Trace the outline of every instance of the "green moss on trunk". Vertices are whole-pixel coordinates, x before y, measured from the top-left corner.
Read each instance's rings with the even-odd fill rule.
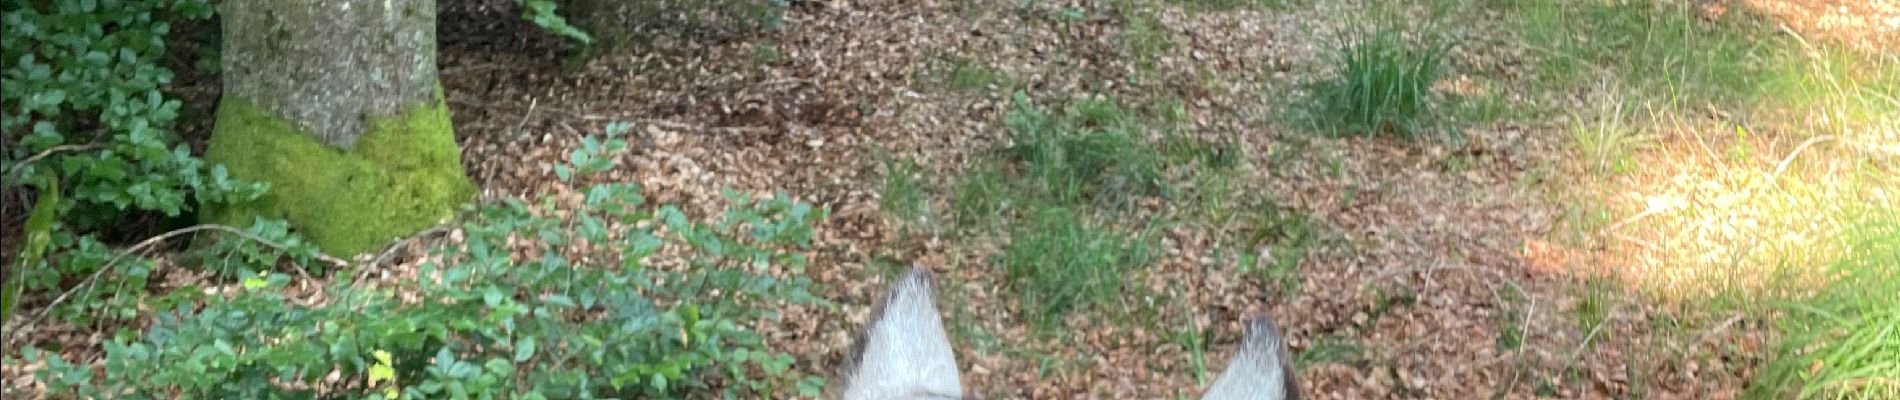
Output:
[[[457,206],[471,197],[475,189],[462,170],[447,108],[439,97],[431,104],[412,105],[396,116],[370,118],[368,128],[349,151],[341,150],[322,144],[311,135],[301,132],[285,119],[275,117],[244,100],[227,96],[221,102],[206,159],[226,165],[235,177],[271,184],[266,196],[258,201],[205,214],[208,222],[247,226],[257,217],[283,218],[326,252],[341,255],[358,254],[436,224],[451,216]]]

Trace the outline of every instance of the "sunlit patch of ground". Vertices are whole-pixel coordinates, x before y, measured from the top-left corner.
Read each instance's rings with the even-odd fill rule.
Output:
[[[1845,250],[1832,240],[1866,208],[1896,208],[1891,155],[1882,165],[1879,155],[1863,150],[1865,137],[1818,136],[1805,139],[1788,135],[1755,135],[1714,124],[1663,128],[1654,150],[1634,157],[1642,167],[1610,182],[1603,189],[1615,219],[1603,228],[1603,250],[1615,258],[1615,273],[1667,297],[1709,297],[1730,290],[1749,292],[1812,277],[1804,268],[1827,264]]]
[[[1900,101],[1878,88],[1891,88],[1892,72],[1830,72],[1836,64],[1816,61],[1806,77],[1778,79],[1792,89],[1772,92],[1749,114],[1670,111],[1653,104],[1620,99],[1608,118],[1584,116],[1571,127],[1581,152],[1576,168],[1597,174],[1587,189],[1601,202],[1595,210],[1580,212],[1579,224],[1596,233],[1590,245],[1606,260],[1597,267],[1649,292],[1674,300],[1718,298],[1728,295],[1790,295],[1830,278],[1818,272],[1850,250],[1842,240],[1843,232],[1873,213],[1900,208]],[[1896,64],[1883,61],[1858,64],[1887,70]]]
[[[1862,51],[1892,51],[1900,48],[1900,1],[1890,0],[1741,0],[1748,8],[1764,13],[1785,24],[1797,32],[1842,43]],[[1724,12],[1724,7],[1718,5],[1709,8],[1710,12]]]

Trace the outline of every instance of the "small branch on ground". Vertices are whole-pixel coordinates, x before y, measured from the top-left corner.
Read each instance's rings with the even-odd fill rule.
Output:
[[[550,107],[540,107],[539,110],[562,114],[588,121],[614,121],[658,126],[671,129],[705,132],[730,133],[762,133],[771,132],[772,128],[764,127],[742,126],[706,126],[671,120],[639,117],[630,115],[601,115]],[[498,106],[483,102],[468,99],[452,98],[448,102],[469,106],[484,108],[503,108],[508,106]],[[538,101],[531,104],[529,109],[533,110]]]
[[[1794,159],[1806,149],[1818,143],[1832,140],[1836,137],[1832,135],[1823,135],[1808,139],[1800,144],[1794,149],[1782,160],[1777,165],[1775,169],[1767,178],[1766,183],[1771,184],[1777,181],[1778,177],[1786,170]]]
[[[77,152],[104,148],[105,144],[93,143],[88,144],[78,145],[73,144],[59,145],[40,152],[21,160],[5,172],[10,176],[25,166],[32,164],[51,155],[63,152]]]
[[[381,266],[403,248],[410,244],[428,237],[449,232],[450,229],[445,225],[439,225],[422,231],[394,243],[387,247],[361,269],[362,271],[357,278],[356,282],[361,282],[365,277],[367,273]]]
[[[119,263],[132,255],[142,253],[150,248],[174,238],[202,231],[215,231],[228,233],[253,242],[282,251],[288,251],[290,247],[230,226],[211,224],[202,224],[175,230],[146,239],[121,252],[84,280],[57,296],[30,319],[7,330],[10,333],[16,333],[21,329],[37,324],[47,316],[51,309],[67,300],[80,290],[91,287],[93,283]],[[335,257],[319,253],[315,257],[320,261],[339,267],[349,266],[348,262]],[[313,279],[302,265],[297,265],[293,271],[307,281]],[[10,334],[6,340],[6,347],[14,347],[17,337]]]

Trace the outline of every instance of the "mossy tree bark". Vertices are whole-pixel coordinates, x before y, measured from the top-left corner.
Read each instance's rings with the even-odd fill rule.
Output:
[[[223,33],[222,65],[224,90],[207,158],[226,165],[235,177],[270,183],[268,195],[258,201],[207,213],[207,220],[247,227],[256,217],[284,218],[328,253],[358,254],[440,222],[474,192],[461,167],[459,154],[436,74],[435,0],[226,0],[222,4]]]

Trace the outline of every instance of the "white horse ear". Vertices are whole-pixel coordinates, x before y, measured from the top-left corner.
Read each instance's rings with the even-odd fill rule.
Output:
[[[922,267],[914,266],[896,282],[884,300],[872,313],[871,320],[855,344],[844,371],[845,388],[842,396],[843,400],[866,400],[924,398],[961,398],[963,394],[956,362],[935,303],[934,283],[931,274]]]
[[[1203,396],[1203,400],[1296,400],[1300,398],[1289,355],[1283,340],[1274,322],[1268,317],[1262,316],[1248,321],[1245,327],[1245,337],[1238,351],[1227,367]]]

